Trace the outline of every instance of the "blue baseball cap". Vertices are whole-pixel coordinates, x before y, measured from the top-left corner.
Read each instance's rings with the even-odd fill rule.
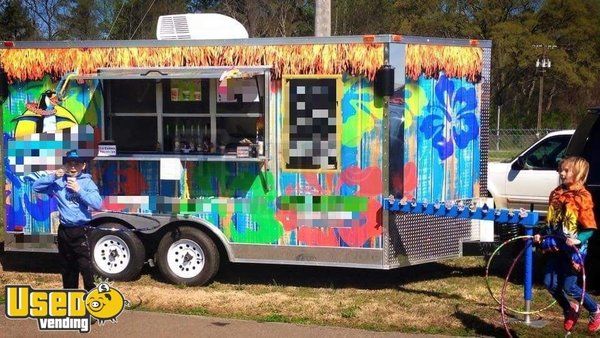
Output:
[[[69,150],[63,158],[63,163],[74,162],[83,163],[87,161],[88,159],[87,157],[79,156],[79,155],[76,149],[72,149],[74,150]]]

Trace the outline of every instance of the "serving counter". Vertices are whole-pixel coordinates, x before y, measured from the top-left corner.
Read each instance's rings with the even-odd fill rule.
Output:
[[[116,156],[98,156],[93,159],[93,161],[158,161],[169,158],[174,159],[178,159],[182,161],[191,161],[222,162],[263,162],[268,159],[264,156],[254,157],[238,157],[233,154],[186,154],[164,153],[133,153],[131,154],[120,154]]]
[[[161,196],[185,198],[197,198],[209,196],[238,197],[246,197],[253,182],[258,179],[267,189],[264,174],[266,167],[267,157],[238,157],[234,155],[202,154],[144,153],[123,153],[116,156],[97,156],[90,162],[90,170],[102,196]],[[245,184],[240,184],[242,177]]]

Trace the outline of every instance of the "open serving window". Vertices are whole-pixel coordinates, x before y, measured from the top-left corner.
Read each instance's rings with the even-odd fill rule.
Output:
[[[268,110],[268,85],[270,81],[270,68],[261,66],[246,67],[184,67],[162,68],[101,68],[96,74],[76,75],[74,79],[98,79],[102,81],[104,90],[104,102],[102,139],[115,141],[119,154],[156,153],[214,155],[240,155],[239,148],[247,149],[249,157],[261,157],[268,152],[264,140],[268,138],[266,124],[268,120],[265,115]]]

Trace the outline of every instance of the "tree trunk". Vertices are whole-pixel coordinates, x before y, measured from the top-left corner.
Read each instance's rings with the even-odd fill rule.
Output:
[[[555,96],[556,92],[556,83],[554,83],[551,90],[550,89],[550,93],[548,97],[546,107],[544,111],[546,112],[550,111],[552,104],[553,97]]]

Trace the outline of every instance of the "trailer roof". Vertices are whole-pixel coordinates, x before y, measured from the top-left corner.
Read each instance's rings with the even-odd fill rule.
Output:
[[[287,37],[211,40],[98,40],[76,41],[13,41],[0,45],[0,49],[13,48],[27,49],[32,48],[90,48],[113,47],[174,47],[197,46],[232,46],[283,45],[324,44],[359,43],[394,43],[440,45],[451,46],[475,46],[489,49],[492,45],[491,40],[479,40],[408,36],[386,34],[388,35],[364,35],[317,37]]]

